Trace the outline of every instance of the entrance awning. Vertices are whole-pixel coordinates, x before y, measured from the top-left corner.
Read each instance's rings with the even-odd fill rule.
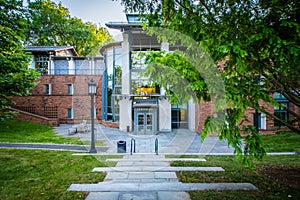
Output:
[[[133,107],[136,108],[157,108],[157,104],[145,103],[136,103],[138,104],[134,104]]]

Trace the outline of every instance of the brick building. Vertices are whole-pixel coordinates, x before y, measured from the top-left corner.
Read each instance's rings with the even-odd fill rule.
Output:
[[[96,122],[128,132],[136,134],[155,134],[159,132],[169,132],[173,129],[184,128],[199,132],[202,131],[206,117],[212,114],[214,108],[213,104],[201,101],[200,106],[191,101],[181,105],[169,103],[164,89],[149,81],[147,77],[143,77],[139,74],[145,66],[144,60],[138,52],[146,52],[150,50],[159,50],[172,51],[176,49],[183,49],[183,47],[161,42],[145,33],[142,29],[137,15],[127,14],[127,22],[112,22],[105,24],[110,28],[118,29],[122,32],[123,40],[105,45],[100,49],[101,57],[79,57],[73,47],[30,47],[26,48],[33,54],[33,60],[30,67],[39,71],[41,75],[37,80],[38,86],[32,90],[32,95],[27,97],[14,97],[16,104],[14,108],[23,111],[19,117],[24,120],[32,120],[42,123],[47,120],[49,125],[57,125],[61,123],[76,123],[90,119],[90,97],[88,93],[88,83],[92,78],[97,84],[97,91],[95,101]],[[266,117],[264,113],[256,113],[254,109],[249,108],[246,113],[244,124],[255,124],[262,133],[271,133],[284,127],[278,122]],[[276,108],[262,103],[268,110],[286,121],[291,120],[284,106],[295,107],[295,112],[300,112],[298,108],[289,103],[282,95],[275,93],[274,97],[283,107]],[[299,126],[299,122],[295,122],[295,126]],[[38,117],[43,117],[43,122]]]
[[[51,124],[70,123],[79,123],[84,119],[86,120],[90,118],[90,97],[88,94],[88,83],[92,78],[98,86],[95,100],[96,104],[95,109],[97,119],[101,119],[101,110],[102,100],[101,96],[102,88],[102,74],[104,70],[103,57],[79,57],[73,47],[68,46],[64,47],[53,47],[49,46],[45,47],[30,46],[26,49],[33,53],[33,58],[29,67],[38,70],[42,75],[36,80],[38,84],[31,92],[31,96],[21,97],[14,97],[15,104],[13,108],[23,111],[19,117],[19,118],[31,120],[33,114],[36,116],[34,120],[38,120],[37,116],[44,117],[53,122]]]

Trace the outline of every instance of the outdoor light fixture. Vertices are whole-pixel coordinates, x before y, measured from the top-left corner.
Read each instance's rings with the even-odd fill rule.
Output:
[[[89,95],[95,95],[96,93],[96,84],[93,80],[93,78],[88,84],[88,91]]]
[[[93,80],[93,78],[88,84],[88,92],[91,97],[91,144],[90,151],[88,152],[93,153],[97,153],[97,151],[95,147],[95,143],[94,128],[94,97],[96,93],[96,84]]]

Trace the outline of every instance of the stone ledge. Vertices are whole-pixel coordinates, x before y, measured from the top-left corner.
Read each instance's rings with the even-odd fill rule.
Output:
[[[158,184],[156,183],[135,183],[137,182],[129,183],[131,182],[125,183],[118,183],[102,182],[98,184],[72,184],[68,189],[68,191],[89,192],[124,192],[133,191],[137,192],[156,191],[189,191],[212,190],[219,190],[217,191],[226,190],[258,190],[253,184],[249,183],[192,183],[170,182],[166,182]]]
[[[95,168],[94,167],[93,172],[169,172],[188,171],[226,171],[221,167],[170,167],[160,166],[162,167],[156,166],[145,166],[135,167],[129,166],[127,167],[105,167]]]

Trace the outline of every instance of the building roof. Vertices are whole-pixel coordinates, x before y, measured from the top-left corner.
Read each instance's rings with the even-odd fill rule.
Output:
[[[122,43],[120,40],[119,42],[115,42],[104,45],[100,48],[100,51],[101,55],[104,55],[106,50],[114,47],[119,47],[123,44]]]
[[[45,53],[56,52],[66,50],[71,50],[74,55],[74,56],[78,56],[78,55],[73,46],[27,46],[25,47],[27,51],[34,52],[47,52]]]
[[[140,19],[141,14],[126,14],[127,22],[109,22],[104,24],[109,28],[116,29],[122,31],[130,29],[140,29],[142,24],[141,20]]]

